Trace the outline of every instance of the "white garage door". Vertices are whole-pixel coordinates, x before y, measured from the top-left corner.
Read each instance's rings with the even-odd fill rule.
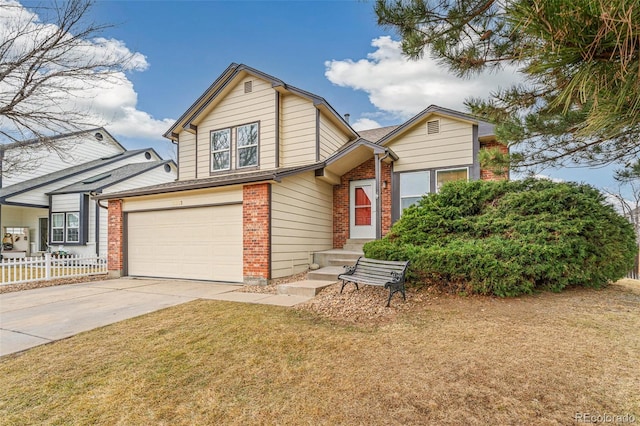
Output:
[[[241,282],[243,278],[242,221],[242,205],[233,205],[128,213],[127,222],[127,273],[131,276],[162,277],[222,281]]]

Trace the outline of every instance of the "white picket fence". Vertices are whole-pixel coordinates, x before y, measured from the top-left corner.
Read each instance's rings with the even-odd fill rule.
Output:
[[[104,274],[108,273],[106,259],[95,256],[70,255],[66,256],[54,257],[49,253],[45,253],[43,257],[34,257],[11,259],[3,259],[0,263],[0,285],[46,280]]]

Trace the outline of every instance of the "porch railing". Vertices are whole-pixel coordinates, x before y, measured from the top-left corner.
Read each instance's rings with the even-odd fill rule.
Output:
[[[71,255],[55,257],[49,253],[45,253],[43,257],[34,257],[11,259],[5,259],[0,262],[0,285],[66,278],[107,274],[107,263],[105,258],[94,256]]]

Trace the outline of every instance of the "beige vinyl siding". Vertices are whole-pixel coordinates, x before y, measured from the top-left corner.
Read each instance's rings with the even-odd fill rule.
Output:
[[[349,140],[349,137],[344,133],[324,115],[321,115],[320,120],[320,159],[324,160],[336,151]]]
[[[409,131],[387,145],[400,157],[394,164],[394,171],[398,172],[431,168],[442,168],[473,163],[473,128],[472,124],[439,116],[431,116],[412,127]],[[427,135],[426,122],[433,120],[440,120],[440,133]]]
[[[184,131],[179,135],[178,150],[178,159],[179,163],[178,166],[180,171],[179,176],[180,180],[196,179],[196,135]]]
[[[12,158],[11,163],[16,157],[25,164],[25,169],[12,172],[4,173],[2,177],[2,186],[5,187],[77,165],[123,152],[123,150],[115,144],[103,133],[104,137],[103,141],[97,141],[92,135],[82,138],[76,138],[62,139],[55,142],[58,151],[49,150],[39,145],[35,145],[22,149],[9,150],[5,155]]]
[[[52,201],[51,212],[75,212],[79,211],[80,207],[80,194],[76,193],[66,194],[55,195],[52,197]]]
[[[122,191],[154,185],[158,184],[171,182],[175,181],[176,175],[174,169],[168,172],[164,170],[164,165],[160,165],[146,172],[130,178],[124,181],[104,189],[103,193],[109,193]]]
[[[182,207],[242,202],[243,197],[242,186],[234,186],[236,187],[215,188],[200,190],[186,191],[154,195],[135,197],[125,199],[123,203],[123,211],[128,212],[154,209],[152,210]]]
[[[271,169],[275,167],[276,93],[270,83],[252,76],[237,80],[234,86],[223,99],[219,101],[205,117],[197,123],[198,131],[197,164],[197,178],[210,177],[210,131],[236,127],[241,125],[259,122],[259,164],[261,169]],[[233,173],[237,162],[237,153],[235,149],[236,133],[232,128],[231,170],[228,172]],[[244,94],[244,83],[248,81],[252,81],[252,91]],[[180,178],[184,179],[180,170]],[[184,161],[181,155],[180,162]]]
[[[333,245],[332,239],[333,225],[332,209],[333,201],[333,186],[316,179],[313,172],[309,172],[284,179],[281,183],[272,185],[272,278],[277,278],[305,271],[309,265],[313,252],[331,249]]]
[[[316,161],[316,109],[310,100],[294,95],[284,95],[281,99],[281,121],[282,125],[280,139],[280,167],[287,167],[304,164],[309,164]]]

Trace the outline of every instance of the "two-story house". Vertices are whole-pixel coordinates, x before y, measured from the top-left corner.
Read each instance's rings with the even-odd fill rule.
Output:
[[[3,233],[2,255],[4,259],[39,255],[44,252],[62,250],[74,254],[107,256],[107,207],[90,198],[94,195],[175,181],[177,175],[176,164],[171,160],[165,161],[152,149],[127,150],[102,127],[89,130],[54,136],[45,140],[31,140],[5,145],[0,148],[0,227]]]
[[[253,283],[286,276],[307,270],[314,252],[343,247],[348,239],[365,240],[381,238],[407,207],[449,180],[493,178],[490,172],[481,170],[477,152],[489,146],[502,146],[496,142],[492,125],[466,114],[435,106],[429,107],[402,125],[358,132],[321,97],[289,85],[274,77],[245,65],[231,64],[164,135],[177,144],[179,172],[177,182],[99,196],[98,200],[109,200],[109,270],[116,275],[163,277]]]

